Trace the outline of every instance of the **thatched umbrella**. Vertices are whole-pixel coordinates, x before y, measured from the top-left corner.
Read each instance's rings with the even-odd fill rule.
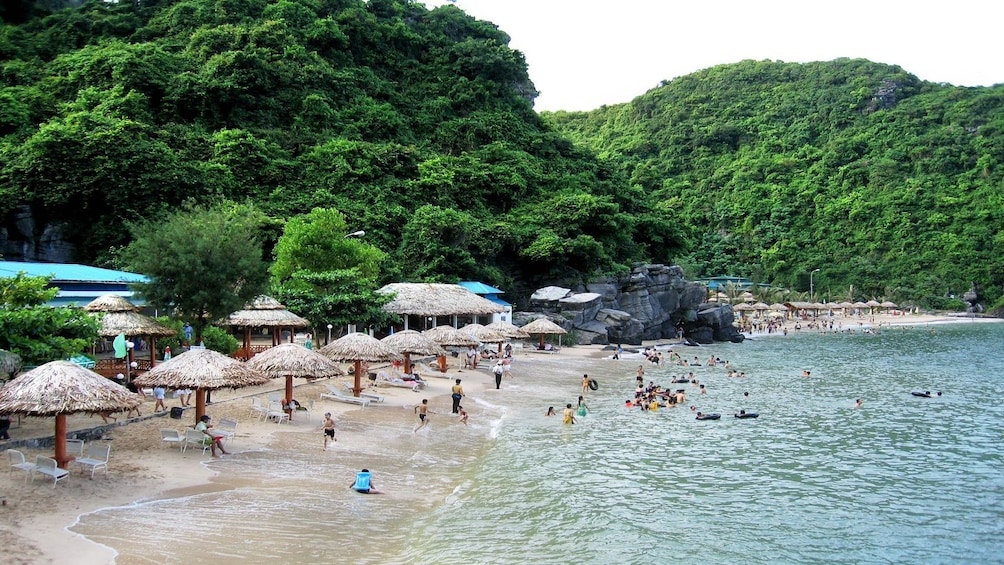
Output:
[[[488,328],[480,324],[472,323],[460,328],[458,330],[469,335],[482,343],[503,343],[507,338],[500,332]]]
[[[887,310],[890,309],[894,309],[899,307],[894,302],[888,301],[884,301],[879,305],[883,308]]]
[[[73,459],[66,454],[66,415],[77,413],[97,413],[128,410],[139,406],[143,400],[141,396],[98,374],[69,361],[53,361],[31,370],[0,387],[0,413],[21,414],[32,416],[55,416],[55,459],[61,468],[66,468],[66,464]]]
[[[466,347],[479,345],[476,339],[448,325],[441,325],[424,331],[423,334],[441,346]],[[441,373],[447,372],[447,364],[445,355],[441,355],[438,359]]]
[[[567,331],[547,318],[539,318],[521,327],[521,329],[531,335],[539,334],[539,348],[544,349],[544,335],[549,334],[553,335],[555,334],[559,335],[566,334]]]
[[[245,309],[234,312],[221,322],[224,326],[244,326],[244,339],[243,346],[247,357],[251,358],[250,345],[251,328],[267,327],[272,329],[272,346],[280,344],[280,333],[283,328],[291,328],[290,342],[293,342],[293,336],[296,328],[310,327],[309,321],[287,310],[286,307],[272,297],[261,295],[246,305]]]
[[[246,363],[247,367],[275,378],[285,377],[285,399],[293,399],[293,378],[325,378],[343,375],[344,371],[333,361],[327,357],[315,351],[294,343],[288,343],[275,346],[262,353],[255,356]]]
[[[84,310],[100,315],[101,327],[98,332],[100,336],[113,338],[121,334],[129,337],[144,336],[149,338],[150,363],[152,368],[155,362],[156,350],[156,338],[176,335],[176,330],[166,326],[154,319],[139,313],[139,308],[123,297],[112,294],[98,297],[84,306]],[[125,362],[127,366],[131,362],[132,350]]]
[[[19,371],[22,366],[22,361],[19,355],[9,351],[0,349],[0,373],[10,376]]]
[[[205,391],[227,388],[233,389],[263,384],[271,379],[268,375],[255,370],[238,360],[209,349],[193,349],[182,353],[159,365],[134,380],[137,386],[162,387],[172,389],[195,389],[196,395],[195,423],[205,414]]]
[[[484,327],[497,331],[507,338],[512,339],[525,339],[531,336],[521,328],[507,321],[499,321],[487,325]]]
[[[411,363],[410,354],[445,356],[445,351],[437,343],[421,333],[413,330],[403,330],[390,335],[380,340],[385,345],[404,356],[404,372],[409,375],[411,371]]]
[[[394,294],[394,299],[383,307],[384,311],[405,316],[405,329],[407,329],[407,315],[427,317],[467,315],[483,315],[507,312],[508,308],[504,307],[476,294],[461,286],[453,284],[415,283],[391,283],[376,291],[383,294]]]
[[[361,380],[362,362],[392,361],[400,357],[397,353],[379,340],[365,333],[355,332],[346,335],[321,348],[318,352],[335,361],[344,362],[354,362],[354,385],[353,392],[354,396],[359,397],[362,389]]]

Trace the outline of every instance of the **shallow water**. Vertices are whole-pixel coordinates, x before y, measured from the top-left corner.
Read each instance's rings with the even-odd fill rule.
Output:
[[[670,375],[690,370],[710,391],[704,396],[687,383],[688,404],[723,415],[722,420],[698,422],[687,407],[643,412],[622,407],[634,388],[635,361],[566,359],[558,355],[533,357],[533,374],[517,359],[517,380],[485,393],[472,408],[472,427],[464,428],[446,416],[435,416],[430,430],[411,434],[412,417],[372,419],[360,411],[339,424],[344,433],[366,433],[380,449],[374,457],[340,450],[334,457],[317,449],[316,434],[283,434],[271,449],[218,461],[222,490],[84,515],[73,530],[120,551],[119,563],[244,562],[469,563],[584,562],[588,563],[715,562],[1001,562],[1004,554],[1004,475],[1001,471],[1004,324],[958,324],[883,330],[877,334],[795,335],[680,350],[684,357],[718,355],[749,375],[746,379],[727,378],[722,367],[646,367],[647,379],[668,385]],[[586,397],[592,412],[573,427],[543,415],[545,408],[576,401],[583,371],[598,379],[601,388]],[[387,496],[361,496],[346,489],[355,469],[370,466]],[[759,419],[739,420],[730,416],[741,408],[760,413]],[[911,390],[944,391],[942,398],[911,397]],[[851,408],[856,397],[865,400],[862,409]]]

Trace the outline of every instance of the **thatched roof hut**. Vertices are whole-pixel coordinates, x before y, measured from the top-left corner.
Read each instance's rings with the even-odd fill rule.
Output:
[[[192,349],[177,355],[158,365],[146,373],[133,380],[139,386],[157,386],[172,389],[196,389],[196,423],[205,412],[205,391],[226,388],[234,389],[263,384],[271,379],[268,375],[255,370],[238,360],[209,349]]]
[[[140,313],[138,308],[125,298],[114,294],[100,296],[84,306],[84,310],[100,317],[101,326],[98,332],[99,337],[113,338],[121,334],[130,337],[149,337],[150,366],[153,366],[156,357],[156,338],[176,335],[176,331],[152,318]]]
[[[136,312],[140,310],[127,299],[121,296],[112,294],[108,294],[100,296],[84,306],[84,310],[91,312]]]
[[[290,342],[293,342],[294,330],[298,328],[311,327],[309,321],[287,310],[285,306],[275,299],[265,295],[259,295],[241,310],[232,313],[219,323],[229,326],[242,326],[244,330],[243,350],[238,355],[246,359],[252,356],[250,338],[252,328],[272,328],[272,346],[278,345],[281,341],[280,334],[283,328],[290,328]]]
[[[247,367],[265,374],[273,378],[285,378],[286,399],[293,398],[293,388],[292,381],[293,377],[306,378],[325,378],[344,375],[344,371],[332,360],[316,351],[294,343],[288,343],[275,346],[255,356],[246,363]]]
[[[66,452],[66,415],[83,412],[88,413],[113,412],[135,408],[144,401],[141,396],[98,374],[69,361],[53,361],[26,372],[0,387],[0,413],[21,414],[32,416],[55,416],[55,458],[62,468],[70,460]]]
[[[362,362],[393,361],[401,357],[398,353],[377,339],[365,333],[355,332],[346,335],[321,348],[318,352],[335,361],[354,361],[354,395],[358,397],[361,391],[361,382]]]
[[[382,308],[386,311],[404,316],[411,315],[430,317],[466,315],[483,315],[507,312],[508,308],[501,306],[458,285],[452,284],[417,283],[392,283],[381,288],[376,292],[395,295],[393,300]]]

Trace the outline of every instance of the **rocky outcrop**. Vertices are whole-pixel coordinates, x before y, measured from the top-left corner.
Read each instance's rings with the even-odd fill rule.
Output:
[[[515,313],[516,322],[540,316],[541,312],[566,329],[574,331],[578,344],[608,344],[612,343],[636,345],[643,341],[677,337],[678,333],[699,343],[710,343],[714,341],[742,341],[743,335],[733,326],[734,316],[730,305],[705,304],[705,285],[685,280],[681,267],[653,264],[636,266],[623,276],[598,279],[587,284],[578,292],[562,287],[545,287],[535,292],[529,301],[535,313]]]

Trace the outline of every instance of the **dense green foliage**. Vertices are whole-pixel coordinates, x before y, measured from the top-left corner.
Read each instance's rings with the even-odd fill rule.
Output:
[[[0,349],[17,354],[26,366],[37,365],[83,353],[98,337],[99,322],[95,317],[80,309],[68,307],[50,307],[45,304],[58,294],[58,288],[48,286],[52,277],[32,277],[20,273],[13,277],[0,277]]]
[[[214,208],[187,206],[158,221],[145,221],[132,225],[133,240],[122,252],[129,269],[150,276],[150,281],[133,285],[147,302],[165,311],[173,310],[174,317],[187,319],[193,327],[195,340],[205,337],[204,328],[240,309],[264,292],[267,286],[267,265],[263,260],[259,235],[264,217],[251,207],[225,204]]]
[[[657,210],[671,213],[688,233],[688,253],[677,258],[692,278],[729,274],[807,291],[811,269],[820,268],[814,279],[817,297],[844,297],[853,284],[857,291],[853,299],[883,297],[945,307],[953,294],[959,296],[975,281],[992,301],[1004,292],[1004,87],[964,88],[922,82],[899,68],[860,60],[838,60],[824,63],[798,64],[747,61],[716,67],[668,82],[627,104],[600,108],[588,113],[551,113],[544,118],[575,140],[587,146],[630,179],[631,187],[653,196]]]
[[[367,240],[389,255],[380,281],[481,279],[515,293],[558,277],[574,281],[595,273],[611,272],[647,256],[668,261],[676,239],[674,223],[661,221],[644,193],[628,189],[614,172],[546,126],[531,107],[535,94],[522,54],[509,48],[506,33],[449,5],[431,10],[407,0],[170,0],[110,3],[94,0],[44,17],[11,17],[0,32],[0,224],[13,225],[12,211],[29,209],[40,224],[64,225],[64,237],[76,246],[80,261],[115,265],[112,250],[130,240],[121,218],[152,218],[188,198],[200,203],[250,199],[267,215],[284,221],[320,206],[344,212],[349,232],[364,228]],[[278,234],[267,233],[265,253]]]

